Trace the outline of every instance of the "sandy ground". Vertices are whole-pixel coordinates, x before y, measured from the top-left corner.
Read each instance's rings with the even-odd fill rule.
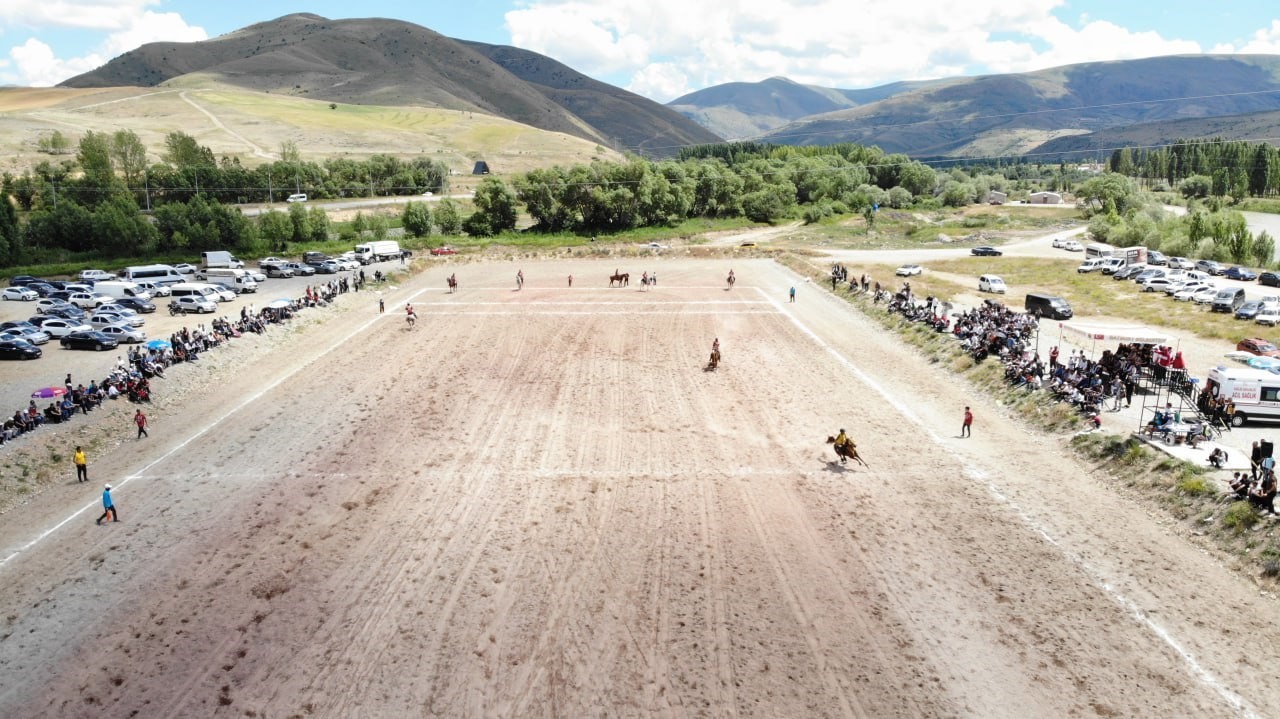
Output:
[[[524,262],[525,289],[514,292],[514,263],[434,268],[400,290],[388,307],[412,299],[423,317],[415,330],[353,298],[324,318],[236,346],[199,372],[177,377],[154,411],[152,437],[105,448],[91,466],[92,486],[65,484],[42,494],[0,523],[0,716],[326,716],[794,716],[887,717],[1277,716],[1280,608],[1243,578],[1174,534],[1156,511],[1123,498],[1053,439],[1035,432],[812,284],[799,284],[796,305],[784,299],[796,276],[769,261],[734,261],[738,285],[723,289],[728,262],[667,259],[621,269],[659,271],[662,285],[652,290],[603,288],[615,262]],[[856,439],[870,469],[834,465],[823,438],[844,425]],[[122,523],[95,527],[101,481],[116,482]],[[723,344],[724,364],[716,373],[702,370],[712,337]],[[978,414],[972,440],[956,437],[965,404]],[[456,269],[462,289],[446,296],[441,278]]]

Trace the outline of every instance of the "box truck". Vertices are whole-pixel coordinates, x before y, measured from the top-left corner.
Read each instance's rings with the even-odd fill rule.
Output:
[[[225,251],[210,251],[201,253],[201,267],[206,269],[213,268],[222,268],[243,269],[245,264],[229,252]]]
[[[145,301],[152,300],[151,294],[143,289],[132,281],[98,281],[94,286],[94,291],[115,298],[133,298]]]
[[[361,244],[355,246],[354,251],[356,256],[362,264],[369,264],[373,262],[400,258],[402,253],[397,241],[372,241]]]
[[[257,284],[249,274],[244,269],[218,268],[210,268],[199,273],[200,278],[210,282],[224,283],[232,286],[237,293],[246,292],[256,292],[258,288]]]

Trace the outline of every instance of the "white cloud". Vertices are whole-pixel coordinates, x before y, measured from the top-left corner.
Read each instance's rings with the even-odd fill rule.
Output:
[[[163,41],[186,42],[206,39],[208,35],[202,27],[189,25],[178,13],[154,13],[146,7],[157,4],[157,0],[56,0],[52,2],[30,3],[29,9],[14,2],[0,2],[0,30],[23,30],[36,32],[70,28],[82,31],[101,31],[105,33],[97,47],[73,52],[71,57],[60,57],[53,47],[37,37],[30,37],[23,44],[11,47],[8,52],[13,64],[1,78],[6,82],[19,85],[38,86],[53,85],[75,75],[94,69],[110,59],[150,42]]]
[[[594,76],[617,75],[631,78],[628,88],[664,102],[692,89],[733,81],[755,81],[779,74],[800,82],[847,88],[867,87],[892,81],[941,77],[956,73],[1019,72],[1079,62],[1201,52],[1199,44],[1126,29],[1109,22],[1083,18],[1073,27],[1053,14],[1066,0],[970,0],[957,6],[952,0],[919,0],[866,4],[835,0],[720,0],[712,4],[684,0],[595,0],[534,0],[505,17],[514,45],[552,56]],[[1269,38],[1280,42],[1279,22]],[[1266,41],[1261,30],[1256,42]]]
[[[1216,45],[1212,52],[1223,53],[1276,54],[1280,54],[1280,20],[1273,20],[1270,26],[1257,30],[1249,41],[1238,46],[1228,44]]]

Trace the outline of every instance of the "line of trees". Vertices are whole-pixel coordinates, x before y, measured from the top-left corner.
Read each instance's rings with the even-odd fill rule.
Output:
[[[1266,197],[1280,194],[1280,149],[1270,144],[1209,138],[1193,140],[1179,140],[1165,147],[1151,148],[1123,148],[1112,151],[1108,165],[1112,172],[1139,180],[1147,188],[1178,189],[1186,198],[1229,197],[1237,201],[1249,197]]]

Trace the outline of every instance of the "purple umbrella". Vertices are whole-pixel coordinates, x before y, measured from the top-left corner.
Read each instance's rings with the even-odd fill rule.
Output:
[[[34,399],[45,399],[62,397],[68,393],[64,387],[44,387],[33,392],[30,396]]]

